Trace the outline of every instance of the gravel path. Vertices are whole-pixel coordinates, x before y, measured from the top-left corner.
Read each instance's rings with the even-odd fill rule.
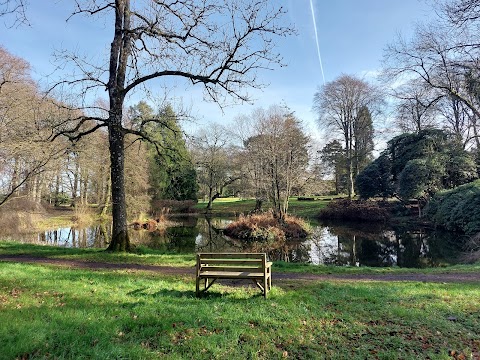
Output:
[[[272,274],[272,280],[280,284],[285,281],[292,280],[343,280],[374,281],[403,281],[453,283],[480,283],[480,272],[423,274],[419,273],[387,274],[316,274],[294,273],[286,273],[274,271]],[[195,269],[192,267],[180,267],[160,266],[136,264],[124,264],[61,259],[55,259],[43,257],[34,257],[26,255],[0,255],[0,261],[19,262],[55,265],[73,268],[99,270],[103,269],[122,270],[133,270],[150,271],[162,274],[193,277],[195,276]]]

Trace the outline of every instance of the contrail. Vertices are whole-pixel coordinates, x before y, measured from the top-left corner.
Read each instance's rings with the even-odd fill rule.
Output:
[[[315,16],[314,8],[313,4],[313,0],[310,0],[310,4],[313,22],[314,27],[315,37],[317,49],[318,57],[321,71],[323,82],[324,86],[325,84],[325,78],[322,61],[320,50],[319,42],[318,37],[317,26]]]

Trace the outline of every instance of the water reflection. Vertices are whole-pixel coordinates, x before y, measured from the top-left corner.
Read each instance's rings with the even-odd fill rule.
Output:
[[[310,261],[317,264],[384,267],[395,266],[415,268],[432,267],[455,263],[462,246],[462,242],[458,234],[433,230],[426,228],[386,228],[378,226],[355,224],[340,224],[329,223],[315,228],[313,236],[307,243],[302,245],[309,247]]]
[[[80,248],[102,248],[107,246],[109,237],[111,230],[106,224],[101,224],[96,226],[85,228],[62,228],[46,231],[38,234],[38,243],[41,243],[56,246]]]
[[[246,244],[223,236],[222,229],[234,219],[204,218],[189,216],[173,220],[178,224],[163,231],[149,232],[145,230],[130,231],[131,240],[134,244],[141,245],[169,253],[182,253],[234,251],[267,251],[271,260],[281,260],[293,262],[334,265],[365,266],[431,267],[455,263],[455,257],[459,253],[461,245],[458,234],[436,231],[424,228],[390,228],[372,225],[327,223],[313,227],[313,233],[306,241],[289,243],[274,249],[264,249],[256,245]],[[39,243],[58,246],[83,248],[87,247],[106,248],[111,234],[111,225],[102,224],[87,228],[62,228],[43,232],[32,237],[24,237],[22,241]]]

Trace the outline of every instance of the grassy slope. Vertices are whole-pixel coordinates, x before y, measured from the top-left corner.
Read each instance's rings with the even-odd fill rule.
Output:
[[[120,271],[59,270],[54,267],[0,262],[0,345],[0,359],[31,358],[105,359],[109,358],[148,359],[164,358],[169,359],[276,359],[285,358],[308,359],[401,359],[449,359],[453,351],[458,356],[479,356],[480,338],[480,287],[476,284],[446,284],[359,282],[288,283],[282,288],[274,286],[269,299],[265,301],[255,289],[234,288],[215,285],[203,299],[195,299],[193,280],[148,273]]]

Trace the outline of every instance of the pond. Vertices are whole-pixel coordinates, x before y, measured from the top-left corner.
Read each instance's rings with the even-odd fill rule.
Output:
[[[346,266],[370,266],[374,267],[395,266],[412,268],[433,267],[456,263],[461,250],[462,235],[425,228],[391,227],[375,224],[349,224],[336,222],[312,225],[313,234],[305,241],[290,243],[280,248],[268,250],[270,259],[294,262]],[[133,243],[169,253],[182,253],[236,251],[259,251],[246,245],[223,236],[222,229],[234,219],[222,218],[207,219],[203,217],[190,216],[173,218],[176,225],[168,228],[164,231],[130,230],[130,236]],[[39,234],[25,234],[14,237],[23,242],[81,248],[107,248],[112,225],[100,224],[86,228],[62,228],[46,231]]]

